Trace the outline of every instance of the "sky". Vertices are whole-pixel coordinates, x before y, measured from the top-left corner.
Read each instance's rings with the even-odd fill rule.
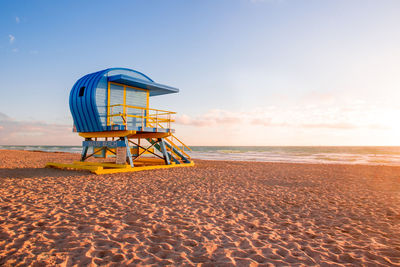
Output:
[[[93,1],[15,1],[1,0],[0,8],[0,145],[79,145],[82,139],[71,131],[73,122],[68,103],[69,92],[76,80],[88,73],[111,67],[124,67],[141,71],[157,82],[179,88],[180,93],[150,98],[150,107],[178,112],[174,126],[177,136],[189,145],[257,145],[261,146],[400,145],[400,1],[394,0],[219,0],[187,1],[183,0]]]

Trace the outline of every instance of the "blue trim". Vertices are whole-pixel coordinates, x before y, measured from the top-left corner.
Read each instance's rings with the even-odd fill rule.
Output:
[[[112,125],[114,126],[109,126],[105,127],[105,131],[112,131],[125,130],[129,130],[141,132],[155,132],[166,133],[171,132],[169,133],[174,133],[175,131],[174,129],[162,128],[158,128],[144,127],[142,128],[141,126],[135,127],[125,127],[125,125]]]
[[[108,125],[110,126],[106,126],[105,129],[107,131],[114,131],[123,130],[127,130],[125,126],[126,125],[112,125],[114,126]]]
[[[102,147],[114,148],[119,147],[126,147],[126,145],[124,141],[120,140],[116,141],[83,141],[82,144],[83,147],[97,147],[95,148]]]

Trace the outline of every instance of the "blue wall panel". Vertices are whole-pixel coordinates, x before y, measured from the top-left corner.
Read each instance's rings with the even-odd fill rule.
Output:
[[[107,93],[108,87],[107,82],[107,78],[108,77],[102,76],[97,86],[95,98],[97,109],[99,115],[100,123],[103,127],[103,129],[106,125],[107,111],[107,97],[108,91]]]
[[[105,71],[100,71],[96,76],[94,86],[92,87],[91,96],[91,111],[93,115],[94,113],[94,119],[95,131],[103,131],[103,127],[100,118],[96,101],[96,92],[100,81],[105,78],[104,75],[104,74],[108,73]]]
[[[96,76],[98,75],[90,75],[86,81],[87,87],[85,95],[82,100],[84,112],[87,114],[87,120],[88,128],[92,130],[93,131],[98,131],[96,123],[96,120],[94,110],[92,107],[92,98],[93,100],[92,94],[95,90],[95,86],[97,86],[96,81]]]
[[[78,80],[74,86],[71,92],[71,96],[72,98],[70,99],[71,107],[71,112],[73,116],[76,127],[78,132],[85,131],[84,129],[83,122],[83,115],[80,111],[78,107],[77,101],[78,99],[78,91],[81,86],[83,79],[84,78],[82,78]]]

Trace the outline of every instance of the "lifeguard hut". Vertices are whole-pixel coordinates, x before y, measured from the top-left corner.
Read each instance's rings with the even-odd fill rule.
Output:
[[[123,68],[111,68],[86,75],[79,79],[72,88],[69,99],[70,110],[74,121],[74,130],[83,138],[81,160],[72,164],[56,163],[48,163],[46,167],[86,170],[99,174],[136,171],[152,169],[178,167],[193,166],[194,163],[184,149],[191,149],[173,135],[175,131],[171,126],[175,112],[155,109],[149,107],[149,97],[157,96],[180,92],[177,88],[156,83],[146,75],[134,70]],[[85,161],[91,157],[104,159],[99,161]]]

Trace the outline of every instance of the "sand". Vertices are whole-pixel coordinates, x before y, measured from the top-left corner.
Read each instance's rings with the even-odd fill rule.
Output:
[[[85,172],[44,169],[46,161],[70,162],[79,158],[79,154],[31,152],[0,150],[0,265],[10,266],[27,265],[43,266],[48,265],[72,266],[101,265],[117,266],[124,265],[193,265],[214,266],[235,265],[242,266],[273,265],[390,265],[400,266],[400,167],[349,165],[335,165],[197,161],[195,167],[159,170],[98,176]]]

